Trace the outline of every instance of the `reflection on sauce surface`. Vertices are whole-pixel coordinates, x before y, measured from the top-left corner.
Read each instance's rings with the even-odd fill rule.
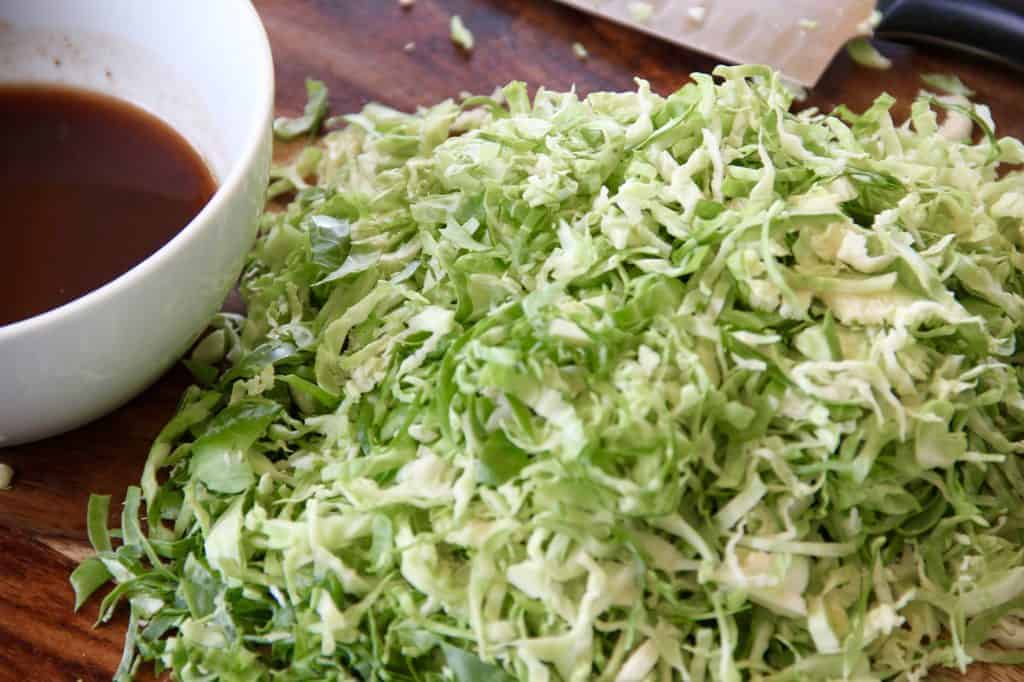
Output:
[[[50,85],[0,86],[0,207],[0,325],[24,319],[62,305],[116,278],[156,251],[189,223],[215,192],[216,184],[206,165],[189,143],[165,122],[131,104],[96,92]]]

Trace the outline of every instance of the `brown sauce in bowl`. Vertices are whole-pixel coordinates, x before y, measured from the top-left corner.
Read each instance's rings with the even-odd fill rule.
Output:
[[[157,117],[128,102],[87,90],[48,85],[0,85],[0,325],[26,319],[69,302],[118,277],[158,250],[193,219],[213,195],[217,184],[200,156],[179,133]]]

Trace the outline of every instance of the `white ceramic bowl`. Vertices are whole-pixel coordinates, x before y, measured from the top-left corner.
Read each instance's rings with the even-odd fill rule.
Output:
[[[200,152],[218,181],[219,189],[196,218],[160,250],[122,276],[72,302],[29,319],[0,327],[0,447],[45,437],[76,427],[116,408],[153,382],[185,351],[216,312],[238,276],[256,232],[270,165],[273,70],[269,45],[258,16],[248,0],[35,0],[0,3],[0,82],[57,82],[94,89],[134,102],[173,125]]]

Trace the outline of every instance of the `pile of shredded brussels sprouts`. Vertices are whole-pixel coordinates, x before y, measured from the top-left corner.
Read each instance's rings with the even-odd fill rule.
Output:
[[[1020,346],[1024,316],[1024,174],[1005,169],[1024,160],[1020,141],[996,137],[988,110],[958,94],[921,94],[905,123],[894,122],[886,94],[866,111],[790,112],[791,96],[767,67],[719,68],[663,98],[639,80],[637,92],[578,95],[510,84],[497,96],[445,102],[410,114],[371,104],[275,173],[272,191],[291,203],[267,214],[241,283],[247,316],[222,316],[188,363],[199,379],[153,447],[139,488],[130,488],[116,542],[105,526],[108,497],[93,498],[89,528],[98,552],[73,577],[80,601],[111,579],[102,617],[129,601],[132,618],[119,680],[147,659],[184,681],[369,680],[585,682],[920,679],[931,666],[964,667],[973,660],[1024,661],[1024,497],[1024,403]],[[300,135],[322,120],[326,93],[311,86],[317,102],[281,129]]]

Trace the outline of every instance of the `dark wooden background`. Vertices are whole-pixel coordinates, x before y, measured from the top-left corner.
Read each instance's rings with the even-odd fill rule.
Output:
[[[485,93],[514,78],[563,90],[574,85],[581,91],[632,88],[635,74],[648,79],[656,90],[667,94],[685,83],[690,72],[711,70],[715,61],[563,7],[549,0],[417,0],[412,8],[403,10],[395,0],[256,0],[272,44],[276,66],[278,108],[281,113],[298,113],[304,102],[304,78],[311,75],[327,81],[334,113],[353,112],[372,99],[407,110],[467,91]],[[32,445],[0,450],[0,459],[17,470],[13,489],[0,494],[0,681],[107,681],[118,664],[125,619],[95,630],[96,602],[74,615],[67,577],[77,558],[87,555],[85,508],[89,492],[107,493],[120,500],[127,485],[137,482],[150,441],[173,412],[178,397],[188,383],[188,374],[177,367],[134,401],[109,416],[72,433]],[[842,54],[835,61],[806,104],[829,108],[842,102],[860,110],[884,89],[902,100],[899,114],[920,87],[920,73],[949,71],[960,75],[991,106],[1002,133],[1024,136],[1024,83],[1019,75],[989,63],[942,50],[886,45],[883,49],[895,62],[890,71],[875,71],[855,66]],[[451,45],[447,22],[457,12],[477,37],[477,49],[469,55]],[[975,665],[966,680],[1024,680],[1024,671]],[[570,45],[577,40],[586,46],[591,56],[585,62],[574,58]],[[410,41],[417,47],[410,53],[402,48]]]

